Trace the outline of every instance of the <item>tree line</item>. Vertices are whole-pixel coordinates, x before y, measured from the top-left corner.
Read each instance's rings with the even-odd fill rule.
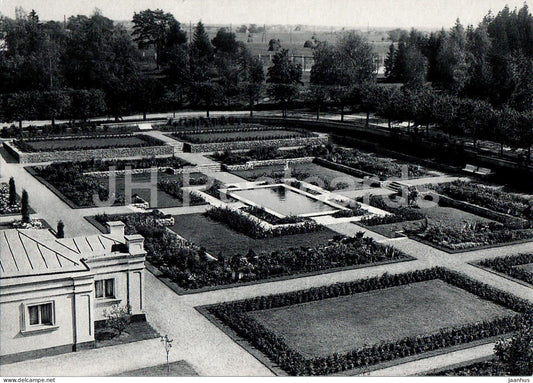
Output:
[[[385,63],[385,75],[388,81],[402,83],[397,88],[377,83],[377,61],[371,45],[356,32],[345,33],[334,43],[315,41],[309,87],[302,83],[302,67],[293,60],[288,50],[280,49],[274,55],[265,74],[262,61],[251,53],[244,43],[237,41],[234,33],[222,27],[211,40],[203,24],[198,21],[190,37],[171,13],[148,9],[134,14],[130,30],[96,12],[90,16],[73,16],[64,22],[41,22],[34,11],[27,14],[19,10],[15,19],[0,18],[0,117],[5,121],[64,118],[74,121],[105,114],[118,118],[123,115],[177,109],[185,106],[202,108],[208,112],[214,108],[247,105],[251,112],[264,95],[280,105],[285,116],[296,100],[315,108],[318,119],[323,106],[339,106],[342,120],[346,108],[364,112],[376,114],[392,122],[403,121],[427,128],[434,124],[450,134],[466,136],[474,140],[489,139],[516,147],[530,147],[532,140],[533,70],[533,18],[525,4],[520,10],[511,11],[506,7],[495,16],[489,13],[477,27],[463,27],[459,21],[449,30],[424,34],[416,30],[398,32],[398,43],[392,45]]]

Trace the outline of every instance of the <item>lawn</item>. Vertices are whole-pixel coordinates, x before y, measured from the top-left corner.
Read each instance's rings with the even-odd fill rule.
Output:
[[[191,139],[191,141],[201,143],[207,142],[230,141],[236,141],[254,139],[266,139],[274,137],[280,138],[303,137],[308,136],[308,134],[292,130],[278,129],[269,129],[267,130],[235,131],[223,132],[197,133],[192,134],[190,133],[185,133],[185,137]]]
[[[160,336],[160,335],[157,331],[153,329],[149,323],[145,321],[137,321],[129,323],[123,333],[117,336],[112,330],[106,327],[95,327],[95,332],[96,348],[112,346],[156,338]]]
[[[197,372],[184,360],[170,363],[170,373],[168,373],[167,366],[166,364],[162,364],[150,367],[142,368],[123,372],[113,376],[122,377],[164,377],[169,376],[173,377],[192,376],[198,376]]]
[[[342,354],[367,345],[373,345],[384,341],[392,341],[412,336],[434,333],[445,327],[459,326],[514,314],[515,312],[486,300],[481,299],[466,291],[437,279],[390,288],[289,306],[273,309],[248,312],[248,315],[283,339],[289,347],[301,353],[306,357],[320,357],[337,353]]]
[[[144,188],[132,188],[132,195],[136,194],[144,200],[150,203],[150,207],[155,208],[164,208],[182,206],[182,200],[162,190],[161,187],[157,187],[157,201],[151,201],[151,190]],[[182,182],[183,178],[181,174],[172,175],[162,172],[158,172],[157,179],[158,183],[163,182]],[[137,173],[131,175],[132,184],[138,183],[147,184],[151,181],[151,173]],[[115,184],[117,196],[125,196],[125,176],[122,174],[116,176]],[[98,177],[104,186],[107,192],[109,192],[109,177]],[[190,173],[191,184],[194,184],[194,180],[205,176],[201,173]],[[194,203],[190,200],[191,204],[200,204],[195,199]]]
[[[237,254],[245,255],[251,248],[256,252],[269,252],[286,249],[293,247],[313,247],[325,243],[336,234],[328,229],[321,231],[303,234],[285,235],[280,237],[276,237],[263,239],[254,239],[231,229],[225,225],[214,221],[201,214],[192,214],[188,215],[181,215],[175,218],[175,225],[170,228],[184,238],[205,248],[207,252],[215,256],[221,255],[225,257],[230,257]]]
[[[489,223],[494,221],[456,208],[439,206],[435,206],[433,207],[416,209],[418,210],[427,217],[429,224],[444,224],[449,227],[462,228],[465,223],[474,223],[476,222]]]
[[[308,182],[316,184],[327,189],[359,189],[363,187],[361,178],[354,177],[341,172],[324,167],[314,163],[301,163],[297,164],[289,164],[290,173],[285,171],[285,165],[281,165],[263,166],[248,170],[234,171],[229,172],[252,182],[260,177],[279,178],[287,176],[295,178],[299,180],[307,180]]]
[[[110,137],[88,138],[56,139],[44,140],[26,141],[26,144],[35,151],[72,150],[78,149],[82,147],[86,149],[96,149],[112,147],[125,147],[146,145],[147,141],[137,136],[126,136],[122,137]]]

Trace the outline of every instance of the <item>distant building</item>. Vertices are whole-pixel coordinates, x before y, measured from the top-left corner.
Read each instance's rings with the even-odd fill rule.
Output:
[[[94,347],[94,323],[105,318],[104,311],[115,304],[130,305],[132,315],[143,315],[143,295],[145,250],[143,246],[144,238],[139,235],[125,236],[123,222],[108,222],[109,234],[103,234],[70,238],[57,239],[46,230],[10,230],[0,231],[0,362],[14,361]]]

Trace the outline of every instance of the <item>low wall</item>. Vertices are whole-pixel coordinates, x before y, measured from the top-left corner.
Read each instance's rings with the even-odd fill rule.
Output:
[[[259,167],[277,165],[284,165],[288,162],[289,164],[300,163],[310,163],[314,161],[315,157],[300,157],[302,158],[284,159],[258,160],[249,161],[244,164],[230,165],[222,165],[223,169],[227,171],[235,171],[252,169],[255,167]]]
[[[341,164],[337,163],[324,159],[320,158],[316,158],[314,162],[319,165],[348,174],[356,177],[363,178],[367,177],[374,178],[377,180],[380,178],[376,175],[362,170],[357,169]]]
[[[98,177],[107,177],[112,173],[116,175],[123,175],[128,173],[131,174],[137,174],[150,173],[153,168],[140,168],[136,169],[125,170],[103,171],[93,171],[85,172],[82,174]],[[171,168],[173,170],[173,174],[181,174],[186,170],[190,173],[196,172],[190,168]],[[169,169],[170,167],[157,167],[157,172],[163,172]]]
[[[490,209],[463,201],[457,200],[444,195],[432,192],[427,193],[434,198],[438,198],[439,205],[456,208],[476,215],[499,222],[508,224],[513,228],[529,228],[529,221],[525,219],[494,211]]]
[[[174,147],[168,145],[140,147],[124,147],[104,149],[73,150],[63,151],[33,152],[22,152],[16,148],[10,143],[4,142],[3,145],[6,150],[17,159],[19,163],[61,162],[72,161],[82,161],[94,159],[110,159],[134,157],[172,156],[174,153]]]
[[[183,148],[184,152],[211,152],[229,150],[242,150],[251,149],[257,147],[287,147],[313,145],[324,145],[328,143],[328,137],[299,137],[297,138],[266,140],[244,141],[209,143],[200,144],[184,143]]]

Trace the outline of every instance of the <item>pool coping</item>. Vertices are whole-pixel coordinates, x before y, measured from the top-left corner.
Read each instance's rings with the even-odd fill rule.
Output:
[[[336,209],[320,212],[299,214],[295,216],[306,218],[333,214],[340,210],[347,210],[347,208],[333,202],[323,200],[318,196],[284,183],[264,184],[261,183],[247,184],[244,186],[234,188],[228,187],[220,190],[224,193],[248,205],[263,209],[269,213],[280,218],[288,217],[267,207],[261,206],[255,202],[241,196],[236,195],[235,192],[246,190],[265,189],[279,187],[283,187],[298,194],[332,207]],[[324,194],[320,195],[324,197]]]

